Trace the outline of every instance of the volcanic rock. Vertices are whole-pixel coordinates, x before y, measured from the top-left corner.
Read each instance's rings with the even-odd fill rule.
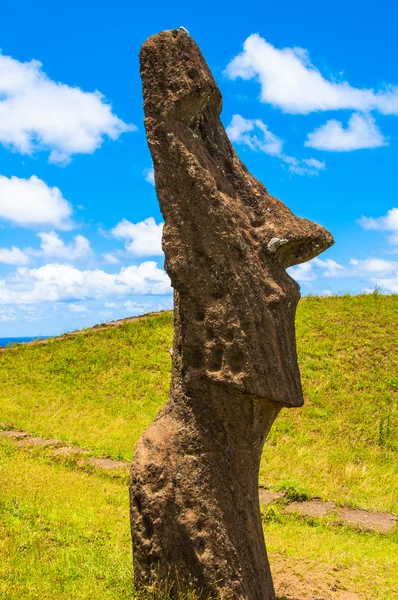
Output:
[[[172,384],[168,402],[137,444],[131,471],[131,515],[136,589],[169,591],[174,597],[190,586],[204,597],[255,600],[270,600],[275,598],[262,530],[258,493],[258,475],[262,446],[281,407],[301,407],[303,398],[297,361],[294,322],[296,306],[300,296],[298,284],[287,274],[286,267],[307,261],[331,246],[334,238],[321,226],[296,216],[250,174],[233,149],[220,120],[222,95],[196,43],[184,29],[161,32],[145,41],[140,53],[147,138],[154,165],[156,189],[164,220],[163,241],[166,268],[175,292],[175,331],[172,358]]]

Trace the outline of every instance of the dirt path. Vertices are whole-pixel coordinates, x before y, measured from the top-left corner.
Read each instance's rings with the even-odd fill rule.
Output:
[[[61,440],[40,438],[32,435],[27,432],[7,429],[0,430],[0,437],[12,440],[18,448],[22,449],[26,448],[43,447],[47,447],[51,452],[54,457],[61,457],[75,458],[77,467],[84,468],[89,466],[105,470],[116,470],[125,469],[127,473],[130,463],[127,461],[123,461],[106,458],[93,457],[85,456],[90,453],[82,448],[71,446],[67,446]]]
[[[265,507],[270,506],[275,503],[283,501],[283,511],[287,514],[294,514],[304,517],[328,518],[329,524],[338,526],[343,525],[356,529],[382,534],[387,534],[393,531],[398,521],[398,517],[391,513],[386,512],[368,511],[358,508],[353,509],[340,507],[332,501],[324,501],[317,499],[309,500],[302,502],[288,502],[283,493],[267,489],[259,488],[260,503]],[[94,457],[87,456],[90,452],[81,448],[67,445],[61,440],[40,438],[25,431],[19,431],[12,429],[5,423],[0,423],[0,437],[12,440],[18,448],[23,449],[38,447],[46,447],[54,458],[60,458],[65,457],[75,459],[77,467],[87,470],[87,468],[128,473],[130,463],[126,461],[116,460],[108,458]]]

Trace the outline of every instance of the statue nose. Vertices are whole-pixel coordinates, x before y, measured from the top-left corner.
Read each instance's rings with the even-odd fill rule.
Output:
[[[334,244],[333,236],[323,227],[309,220],[297,217],[292,215],[288,227],[284,226],[278,234],[273,233],[271,238],[266,241],[266,253],[273,256],[286,268],[308,261],[315,257]]]

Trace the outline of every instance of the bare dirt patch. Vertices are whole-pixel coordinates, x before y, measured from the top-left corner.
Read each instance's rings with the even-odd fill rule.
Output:
[[[87,463],[95,467],[108,470],[125,468],[129,468],[130,463],[126,461],[120,461],[111,459],[103,458],[91,458],[83,462]]]
[[[282,497],[283,497],[283,493],[279,492],[275,492],[270,490],[260,488],[259,491],[260,504],[264,505],[262,506],[267,506],[271,504],[276,500]]]
[[[385,512],[367,511],[361,509],[337,508],[335,503],[331,501],[311,500],[302,502],[292,502],[286,505],[284,511],[288,514],[296,514],[306,517],[324,517],[334,513],[337,519],[345,525],[370,532],[385,534],[392,532],[398,521],[398,517],[390,513]],[[9,429],[8,423],[1,423],[0,437],[13,440],[18,448],[41,447],[49,446],[54,457],[82,457],[77,461],[77,466],[83,468],[89,466],[105,470],[114,470],[127,469],[131,466],[128,461],[105,458],[82,458],[88,451],[78,447],[66,446],[60,440],[52,439],[46,439],[34,436],[27,432]],[[281,492],[260,488],[259,493],[260,505],[268,506],[285,496]],[[323,600],[330,598],[341,600],[355,600],[361,596],[340,596],[335,595],[319,597]],[[294,596],[285,595],[287,600],[306,600],[307,596]],[[317,600],[317,596],[308,596],[313,600]]]
[[[285,510],[286,513],[295,513],[306,516],[315,517],[323,517],[328,515],[334,510],[336,506],[334,502],[328,501],[321,501],[314,500],[310,501],[298,502],[293,502],[288,505]]]
[[[393,530],[398,520],[398,518],[390,513],[382,512],[370,512],[360,509],[351,509],[343,508],[338,511],[337,516],[345,524],[353,526],[360,529],[373,532],[384,533],[384,534],[389,533]]]
[[[50,439],[46,439],[35,437],[24,436],[22,439],[17,439],[16,444],[18,447],[35,446],[53,446],[60,445],[62,442],[58,440]]]
[[[89,452],[88,451],[80,448],[74,447],[69,447],[64,446],[54,449],[53,454],[53,455],[58,456],[66,456],[66,457],[86,454]]]
[[[271,555],[270,560],[277,600],[364,600],[366,597],[361,594],[348,591],[339,583],[335,573],[320,569],[318,564],[315,570],[314,565],[309,564],[305,561],[299,564],[289,565],[287,561],[290,560],[284,555]]]
[[[5,438],[9,438],[17,440],[25,438],[29,436],[30,435],[26,432],[9,430],[3,430],[1,431],[0,432],[0,436]]]

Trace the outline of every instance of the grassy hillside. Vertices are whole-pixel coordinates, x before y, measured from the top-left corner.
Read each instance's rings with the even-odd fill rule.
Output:
[[[343,504],[398,513],[398,296],[375,295],[302,299],[297,316],[297,343],[306,403],[301,410],[284,410],[274,426],[263,453],[260,483],[275,488],[288,488]],[[88,450],[92,456],[131,459],[135,443],[167,397],[171,362],[169,352],[172,340],[172,314],[163,314],[105,329],[91,330],[40,346],[17,346],[0,354],[1,395],[0,400],[0,422],[43,437],[56,438]],[[2,440],[0,448],[0,554],[7,557],[0,564],[0,598],[129,598],[132,589],[126,479],[118,475],[80,470],[73,461],[55,461],[44,448],[17,450],[11,441]],[[266,537],[274,573],[283,581],[288,576],[311,581],[311,595],[330,579],[338,590],[355,590],[351,598],[398,599],[397,535],[382,536],[333,528],[327,525],[269,513],[265,519]],[[336,591],[320,598],[341,598]]]

